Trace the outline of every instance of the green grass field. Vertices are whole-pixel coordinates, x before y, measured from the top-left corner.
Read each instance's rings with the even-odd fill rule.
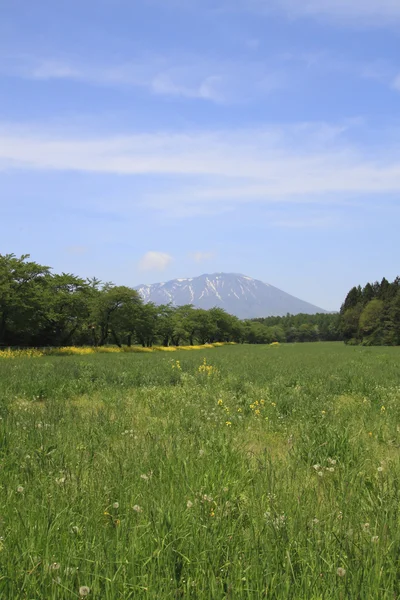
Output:
[[[85,597],[103,600],[146,599],[391,599],[400,597],[400,349],[349,347],[335,343],[274,346],[236,346],[193,352],[52,357],[0,360],[0,599],[63,600]]]

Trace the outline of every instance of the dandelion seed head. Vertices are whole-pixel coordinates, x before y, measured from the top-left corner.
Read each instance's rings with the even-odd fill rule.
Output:
[[[344,577],[346,574],[346,570],[344,568],[340,567],[339,567],[336,572],[339,577]]]
[[[114,502],[113,504],[113,508],[116,509],[120,508],[119,507],[119,503],[118,502]]]
[[[371,537],[371,542],[374,543],[378,543],[379,539],[379,536],[375,536],[377,535]]]
[[[144,510],[138,505],[135,505],[132,507],[135,512],[140,513]]]
[[[17,488],[17,492],[19,493],[23,493],[24,491],[24,487],[20,485]]]
[[[90,588],[87,586],[81,586],[79,589],[79,594],[81,597],[85,597],[89,595],[90,591]]]
[[[193,501],[192,503],[189,499],[187,502],[187,508],[189,509],[193,507]]]

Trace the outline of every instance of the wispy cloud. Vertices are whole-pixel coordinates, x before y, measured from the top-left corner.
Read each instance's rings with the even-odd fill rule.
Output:
[[[393,81],[393,88],[400,92],[400,74],[398,75],[397,75]]]
[[[278,5],[293,15],[327,16],[339,19],[347,19],[356,20],[361,18],[366,19],[372,24],[378,20],[388,21],[394,18],[400,20],[400,3],[396,0],[279,0]],[[260,0],[263,4],[265,0]]]
[[[23,134],[11,127],[0,126],[0,170],[15,170],[70,171],[135,176],[151,175],[151,187],[135,201],[147,209],[157,209],[166,213],[183,215],[204,214],[223,212],[248,203],[268,204],[275,203],[340,203],[358,195],[380,195],[400,192],[400,153],[397,147],[388,143],[389,136],[384,136],[366,149],[352,141],[352,128],[360,125],[351,123],[334,125],[322,124],[302,124],[250,130],[173,133],[169,132],[92,138],[88,137],[74,138],[48,133],[25,127]]]
[[[31,67],[31,69],[23,70],[24,74],[34,79],[44,80],[53,79],[78,79],[82,78],[83,74],[80,70],[67,64],[51,60],[47,60]]]
[[[276,217],[268,220],[268,225],[273,228],[292,229],[324,229],[333,227],[338,225],[339,221],[333,214],[325,214],[315,215],[311,213],[295,217],[287,216]]]
[[[198,252],[191,253],[190,256],[195,262],[200,264],[201,263],[211,260],[215,257],[215,253],[211,251],[196,251]]]
[[[244,11],[269,15],[271,12],[280,13],[290,18],[303,17],[320,17],[353,23],[358,26],[365,24],[376,26],[393,23],[393,20],[400,20],[400,5],[398,0],[162,0],[163,4],[167,1],[169,6],[181,9],[201,8],[217,14]]]
[[[169,254],[161,252],[155,251],[149,251],[141,258],[138,265],[140,271],[164,271],[169,265],[173,259]]]
[[[333,20],[339,23],[348,23],[358,26],[366,25],[374,27],[391,24],[395,21],[400,21],[400,3],[396,0],[232,0],[228,2],[220,0],[225,10],[243,10],[257,12],[263,14],[280,13],[290,18],[304,17],[323,18]]]
[[[184,58],[180,56],[144,57],[140,60],[115,64],[102,64],[78,63],[73,60],[39,59],[23,56],[0,64],[0,72],[38,81],[48,81],[61,79],[93,85],[111,87],[135,87],[142,88],[154,95],[203,100],[218,103],[242,102],[254,97],[265,96],[285,86],[286,80],[282,70],[274,61],[206,60],[202,57],[189,55]]]

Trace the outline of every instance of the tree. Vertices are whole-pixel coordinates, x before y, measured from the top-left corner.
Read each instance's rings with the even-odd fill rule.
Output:
[[[72,338],[85,323],[89,315],[90,290],[87,282],[70,274],[63,273],[59,275],[46,276],[45,284],[42,288],[42,294],[40,306],[37,313],[42,325],[34,337],[34,341],[43,345],[63,346],[71,342]]]
[[[362,337],[365,343],[373,344],[374,345],[379,344],[382,333],[381,326],[384,310],[384,302],[381,300],[373,299],[364,308],[359,318],[359,329]]]
[[[352,340],[354,341],[358,340],[359,320],[362,309],[362,305],[357,305],[352,308],[347,309],[343,314],[341,320],[341,330],[344,341],[348,343]]]
[[[13,254],[0,255],[0,345],[29,345],[42,325],[39,316],[44,306],[45,298],[44,292],[50,275],[50,268],[28,260],[30,255],[22,255],[19,259]]]
[[[154,343],[157,337],[159,314],[158,308],[152,303],[150,302],[145,304],[141,304],[138,313],[137,322],[135,328],[135,335],[138,342],[144,347],[151,347]]]
[[[142,301],[137,291],[131,288],[124,286],[115,286],[110,283],[106,283],[100,293],[94,296],[91,311],[91,319],[95,345],[102,346],[108,341],[110,335],[116,344],[121,347],[123,337],[131,335],[135,330],[141,317]]]
[[[367,283],[363,290],[360,298],[358,292],[359,288],[354,288],[350,291],[342,308],[340,320],[340,327],[346,342],[359,343],[370,345],[393,345],[400,344],[400,278],[398,277],[391,283],[384,277],[380,283]],[[350,308],[345,308],[346,304]]]

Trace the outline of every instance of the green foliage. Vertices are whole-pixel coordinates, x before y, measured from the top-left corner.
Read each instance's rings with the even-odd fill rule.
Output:
[[[190,305],[180,307],[156,306],[151,303],[144,304],[137,291],[131,288],[102,282],[95,278],[83,280],[70,274],[53,274],[48,267],[28,261],[29,256],[0,255],[0,347],[15,346],[49,346],[86,345],[103,346],[111,343],[118,346],[138,344],[148,348],[157,343],[176,346],[188,344],[239,341],[243,341],[243,329],[239,320],[218,307],[208,311],[195,309]]]
[[[95,278],[83,280],[71,274],[53,274],[49,268],[30,261],[28,256],[0,255],[0,347],[17,346],[37,347],[42,346],[116,345],[120,347],[138,344],[144,347],[150,347],[154,345],[175,346],[227,342],[258,344],[268,344],[278,342],[332,341],[342,339],[342,332],[339,327],[339,315],[329,314],[272,317],[243,322],[217,307],[206,310],[195,308],[191,305],[176,307],[169,305],[156,306],[152,303],[144,303],[136,290],[126,286],[116,286],[111,283],[103,283]],[[361,289],[355,288],[355,297],[361,297]],[[391,332],[385,339],[396,337],[397,332]],[[354,332],[352,328],[345,338],[351,339]]]
[[[340,318],[338,314],[321,313],[313,315],[304,314],[292,315],[287,315],[283,317],[270,317],[251,320],[246,322],[247,334],[248,341],[251,343],[270,343],[275,341],[282,342],[338,341],[342,339],[342,334],[339,326]]]
[[[400,575],[398,555],[400,540],[398,505],[400,469],[399,452],[399,348],[353,348],[335,343],[281,345],[277,347],[239,345],[194,352],[117,354],[0,360],[0,597],[15,600],[66,600],[85,597],[99,599],[243,599],[255,600],[344,599],[392,600],[398,596]]]
[[[390,283],[384,278],[381,282],[369,283],[363,288],[354,288],[349,292],[341,309],[340,325],[344,341],[353,345],[360,343],[367,345],[400,345],[400,279],[396,278],[394,282]]]

